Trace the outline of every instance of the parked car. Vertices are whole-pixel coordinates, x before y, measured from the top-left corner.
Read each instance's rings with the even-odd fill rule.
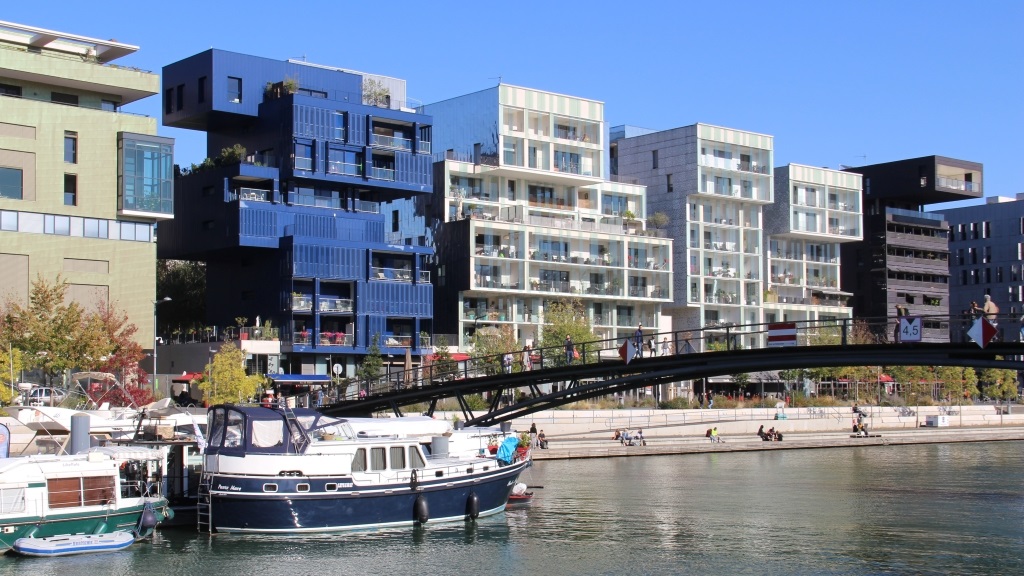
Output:
[[[60,404],[67,396],[67,392],[61,389],[52,387],[39,387],[31,389],[27,394],[22,394],[16,397],[14,401],[15,405],[46,406]]]

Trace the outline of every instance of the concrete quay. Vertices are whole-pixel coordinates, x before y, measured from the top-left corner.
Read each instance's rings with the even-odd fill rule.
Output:
[[[868,415],[865,420],[870,437],[853,437],[852,430],[855,415],[850,406],[821,408],[787,408],[781,407],[714,410],[668,410],[646,409],[592,410],[552,410],[513,420],[513,430],[527,431],[532,423],[544,431],[549,443],[549,450],[534,449],[533,456],[536,460],[638,456],[722,452],[961,442],[1024,441],[1024,407],[979,405],[956,407],[922,406],[918,407],[860,406]],[[643,430],[647,446],[625,446],[612,439],[616,429]],[[761,425],[767,430],[773,427],[784,435],[782,442],[764,442],[756,434]],[[706,431],[716,426],[723,441],[715,444],[705,437]]]

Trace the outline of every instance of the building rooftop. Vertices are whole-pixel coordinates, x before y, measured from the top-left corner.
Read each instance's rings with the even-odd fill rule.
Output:
[[[53,50],[86,57],[95,57],[97,62],[106,63],[139,50],[138,46],[122,43],[115,40],[103,40],[4,21],[0,21],[0,41],[21,45],[32,48]]]

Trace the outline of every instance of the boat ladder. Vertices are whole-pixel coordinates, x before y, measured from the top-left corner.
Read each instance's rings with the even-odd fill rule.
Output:
[[[310,438],[305,429],[299,423],[291,407],[286,402],[282,404],[282,411],[288,424],[289,430],[291,431],[293,444],[295,445],[297,453],[304,453],[306,448],[310,443]]]
[[[198,488],[197,517],[197,526],[198,532],[203,533],[203,532],[212,533],[211,500],[212,475],[204,473],[201,476]]]

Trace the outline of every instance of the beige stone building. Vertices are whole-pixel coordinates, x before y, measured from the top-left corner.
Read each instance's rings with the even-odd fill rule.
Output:
[[[110,63],[139,49],[135,46],[0,21],[0,272],[0,297],[26,303],[31,283],[39,275],[51,281],[60,274],[70,285],[68,296],[92,310],[98,302],[115,302],[138,328],[137,341],[147,350],[153,347],[156,254],[155,224],[173,217],[173,140],[156,136],[157,119],[121,111],[121,106],[158,93],[159,75]]]

